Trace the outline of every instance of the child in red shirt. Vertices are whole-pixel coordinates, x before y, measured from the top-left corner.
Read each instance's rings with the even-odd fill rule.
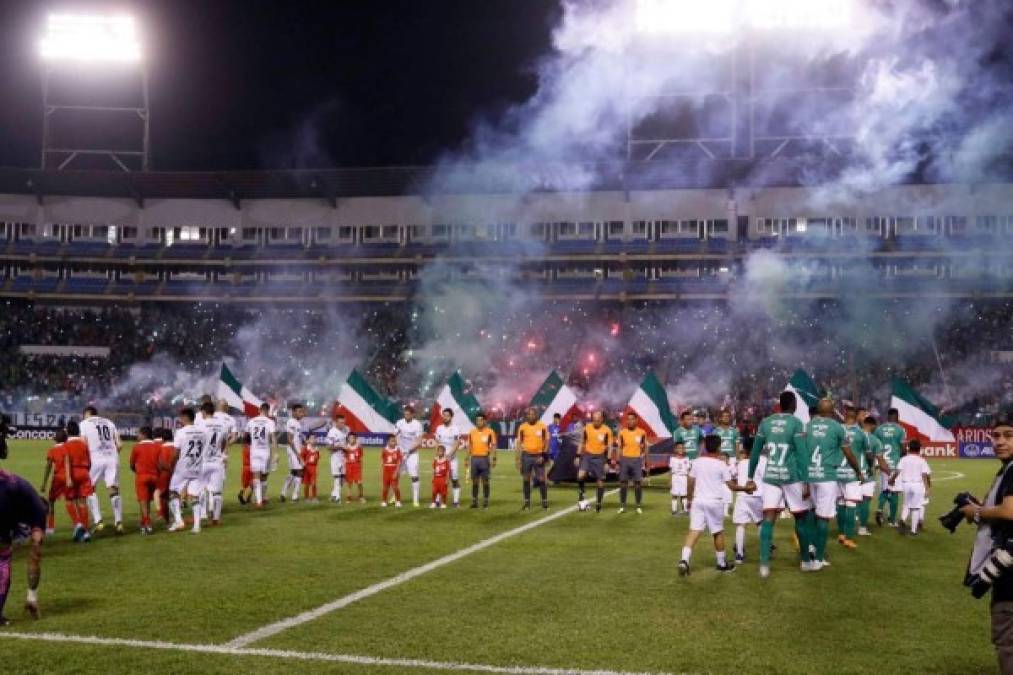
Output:
[[[362,466],[363,450],[359,444],[356,432],[349,432],[346,438],[346,442],[343,451],[345,455],[345,481],[349,488],[349,496],[351,496],[351,489],[353,485],[357,485],[358,489],[358,502],[365,503],[362,481]]]
[[[394,505],[398,508],[402,507],[399,483],[400,468],[404,458],[403,452],[397,445],[397,439],[395,435],[391,435],[381,454],[383,478],[382,489],[382,499],[381,506],[386,507],[388,504],[387,500],[389,491],[393,490],[395,501]]]
[[[450,473],[450,467],[451,463],[450,459],[446,454],[446,448],[442,445],[437,448],[436,455],[433,461],[432,496],[432,502],[429,508],[447,508],[447,479]]]
[[[307,442],[301,453],[301,458],[303,465],[303,477],[302,482],[304,494],[304,499],[309,503],[317,503],[317,472],[320,455],[320,452],[311,443]]]

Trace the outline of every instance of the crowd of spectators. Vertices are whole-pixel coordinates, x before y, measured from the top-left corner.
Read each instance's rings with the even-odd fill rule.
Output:
[[[141,409],[169,411],[197,387],[212,391],[222,360],[234,362],[244,384],[263,397],[278,402],[313,399],[325,410],[350,368],[358,367],[382,394],[402,401],[432,399],[448,372],[460,366],[476,396],[498,417],[513,419],[549,370],[555,368],[592,403],[615,411],[622,407],[633,383],[652,368],[666,385],[675,406],[733,407],[742,421],[765,414],[795,367],[804,368],[836,398],[868,403],[882,413],[888,405],[890,377],[902,377],[966,423],[975,423],[1013,401],[1013,365],[996,362],[993,351],[1013,351],[1013,303],[1004,300],[974,301],[956,308],[920,307],[908,301],[889,302],[866,312],[844,302],[821,301],[805,307],[763,307],[763,318],[731,303],[665,304],[543,303],[534,311],[529,303],[487,303],[482,321],[434,320],[428,305],[382,303],[336,308],[267,307],[251,308],[226,304],[142,304],[132,308],[53,306],[10,300],[0,305],[0,410],[37,407],[76,409],[90,401],[128,411]],[[24,345],[109,347],[109,357],[28,355],[19,350]],[[440,332],[448,324],[459,332]]]

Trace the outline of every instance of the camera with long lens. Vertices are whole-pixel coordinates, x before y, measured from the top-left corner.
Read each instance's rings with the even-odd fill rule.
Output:
[[[1008,572],[1013,563],[1013,552],[1011,552],[1011,545],[1013,541],[1007,540],[1005,547],[993,549],[988,558],[977,575],[969,575],[964,583],[971,589],[972,596],[977,599],[982,598],[999,578]]]
[[[953,500],[955,507],[944,515],[939,517],[940,522],[952,535],[956,529],[964,518],[960,510],[971,504],[980,505],[977,499],[968,492],[961,492]]]

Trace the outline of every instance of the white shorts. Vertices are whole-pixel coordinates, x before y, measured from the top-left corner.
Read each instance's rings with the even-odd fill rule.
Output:
[[[804,483],[799,482],[777,485],[761,482],[759,486],[763,510],[782,510],[786,508],[793,513],[801,513],[811,509],[811,500],[803,497]]]
[[[209,492],[217,494],[223,491],[225,479],[225,465],[217,464],[203,466],[201,481]]]
[[[185,494],[194,497],[198,497],[203,490],[203,484],[200,478],[182,474],[174,473],[170,481],[169,491],[181,495]]]
[[[840,484],[835,481],[809,483],[811,498],[817,518],[826,519],[833,519],[836,515],[838,494],[840,493]]]
[[[876,484],[875,481],[869,481],[861,483],[861,488],[863,499],[872,499],[875,495]]]
[[[846,502],[857,504],[863,500],[862,489],[862,483],[855,481],[839,482],[839,496]]]
[[[405,459],[403,465],[403,471],[405,472],[414,480],[419,478],[419,455],[417,451],[408,455]]]
[[[702,531],[706,530],[713,534],[721,533],[724,528],[724,502],[720,500],[694,500],[691,505],[690,512],[690,531]]]
[[[687,476],[679,475],[677,476],[672,476],[671,483],[671,495],[677,497],[683,497],[687,496],[688,484]]]
[[[330,469],[332,476],[343,476],[345,472],[344,465],[344,458],[342,452],[334,452],[330,458]]]
[[[97,487],[100,480],[105,483],[107,488],[114,487],[118,487],[119,469],[118,456],[97,456],[92,459],[89,473],[91,482],[93,487]]]
[[[733,491],[725,485],[723,488],[723,503],[730,506],[733,502]]]
[[[761,496],[757,495],[749,495],[739,492],[735,501],[732,517],[733,523],[737,525],[755,523],[760,523],[763,518],[763,500]]]
[[[290,471],[298,471],[304,468],[298,453],[289,446],[287,448],[288,465]]]
[[[911,509],[920,509],[924,507],[926,502],[925,497],[925,487],[923,482],[906,482],[900,484],[904,499],[904,507]]]
[[[266,451],[262,453],[251,452],[250,459],[250,468],[252,473],[257,474],[263,474],[268,473],[268,467],[270,460],[270,452]]]

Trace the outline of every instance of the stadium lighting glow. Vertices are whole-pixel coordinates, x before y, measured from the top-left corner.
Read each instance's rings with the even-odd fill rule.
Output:
[[[134,19],[128,16],[98,16],[53,14],[48,17],[46,34],[39,43],[40,56],[47,61],[67,61],[117,63],[137,63],[143,58]]]
[[[814,30],[840,28],[850,24],[851,0],[704,0],[636,0],[635,19],[637,31],[650,34],[703,33],[726,34],[742,29],[764,31],[780,29],[801,29]]]

